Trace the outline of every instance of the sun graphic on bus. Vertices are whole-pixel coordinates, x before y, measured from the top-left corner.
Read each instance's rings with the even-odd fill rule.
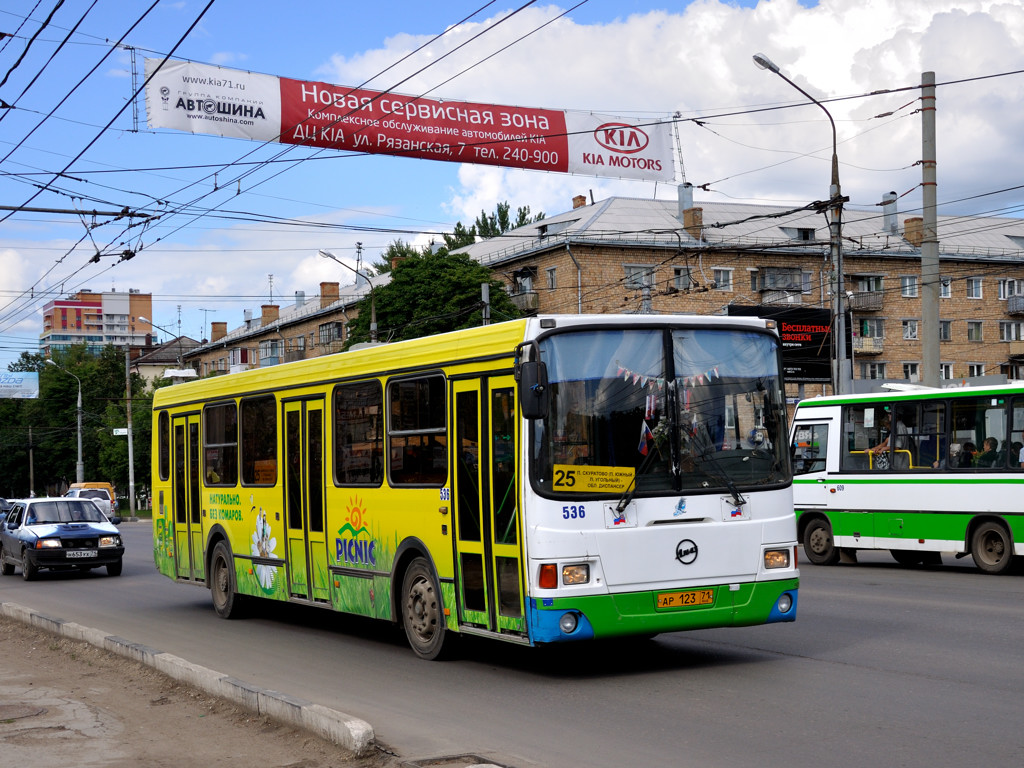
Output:
[[[347,512],[346,522],[337,533],[342,534],[347,531],[354,535],[368,532],[364,522],[367,516],[367,512],[363,504],[362,500],[357,497],[351,497],[349,504],[346,508]]]

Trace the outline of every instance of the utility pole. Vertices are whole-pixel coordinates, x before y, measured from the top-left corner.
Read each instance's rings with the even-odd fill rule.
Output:
[[[136,516],[133,443],[132,408],[132,396],[130,372],[130,345],[127,345],[125,353],[126,387],[126,404],[128,451],[129,501],[130,516],[133,520]]]
[[[930,71],[922,73],[922,164],[923,234],[921,244],[921,287],[922,317],[921,326],[923,382],[926,386],[940,387],[940,354],[939,285],[940,281],[936,202],[937,198],[935,73]]]
[[[490,285],[487,281],[481,284],[482,312],[482,325],[489,325],[491,317],[490,292]]]

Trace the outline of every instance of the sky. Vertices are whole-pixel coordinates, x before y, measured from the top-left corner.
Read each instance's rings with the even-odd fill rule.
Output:
[[[787,78],[820,101],[834,120],[842,190],[854,209],[875,210],[885,192],[896,191],[903,213],[920,208],[922,140],[919,89],[923,71],[935,72],[939,214],[1021,217],[1024,194],[1024,5],[980,0],[763,0],[759,2],[604,0],[555,4],[474,0],[357,3],[317,0],[286,4],[249,0],[5,0],[0,15],[0,266],[0,369],[37,346],[44,304],[82,289],[151,292],[154,323],[175,334],[208,339],[211,321],[241,326],[244,311],[269,303],[290,306],[298,290],[314,296],[323,280],[351,284],[354,274],[317,254],[325,248],[354,267],[359,242],[364,264],[374,262],[394,239],[423,246],[504,201],[550,215],[569,210],[574,195],[675,199],[682,180],[696,185],[696,201],[802,205],[828,196],[833,138],[827,115],[784,79],[753,64],[754,53],[766,54]],[[593,112],[645,120],[674,120],[677,138],[675,182],[636,181],[298,148],[273,163],[283,145],[147,128],[144,98],[131,99],[143,80],[144,59],[172,57],[277,76],[479,103]],[[77,210],[162,214],[155,222],[75,215]]]

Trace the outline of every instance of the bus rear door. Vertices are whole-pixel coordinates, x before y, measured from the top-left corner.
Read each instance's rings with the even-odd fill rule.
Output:
[[[453,383],[453,422],[455,426],[453,495],[456,568],[460,626],[525,637],[523,564],[519,499],[517,489],[517,416],[514,383],[510,376]]]

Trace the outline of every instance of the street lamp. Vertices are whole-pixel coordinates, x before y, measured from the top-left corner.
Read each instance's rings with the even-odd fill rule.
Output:
[[[366,280],[370,287],[369,291],[371,306],[370,333],[370,339],[371,343],[377,342],[377,328],[375,304],[374,286],[372,280],[368,277],[349,265],[339,259],[331,252],[320,248],[319,255],[324,258],[332,260],[353,272],[357,275],[357,279],[360,277]]]
[[[80,483],[84,482],[84,467],[82,449],[82,394],[81,381],[79,377],[53,360],[48,358],[45,363],[58,367],[61,370],[75,378],[78,385],[77,406],[77,451],[76,474],[76,482]]]
[[[759,68],[769,70],[777,75],[824,111],[831,125],[833,146],[830,194],[829,202],[831,211],[830,228],[830,243],[832,267],[835,272],[835,283],[833,287],[833,314],[837,338],[836,345],[836,361],[834,367],[834,389],[837,394],[847,394],[847,382],[852,378],[852,370],[847,377],[845,302],[845,291],[843,269],[841,231],[842,210],[844,199],[841,193],[837,152],[837,135],[834,120],[826,107],[802,88],[783,74],[778,66],[762,53],[758,53],[753,56],[753,61]]]

